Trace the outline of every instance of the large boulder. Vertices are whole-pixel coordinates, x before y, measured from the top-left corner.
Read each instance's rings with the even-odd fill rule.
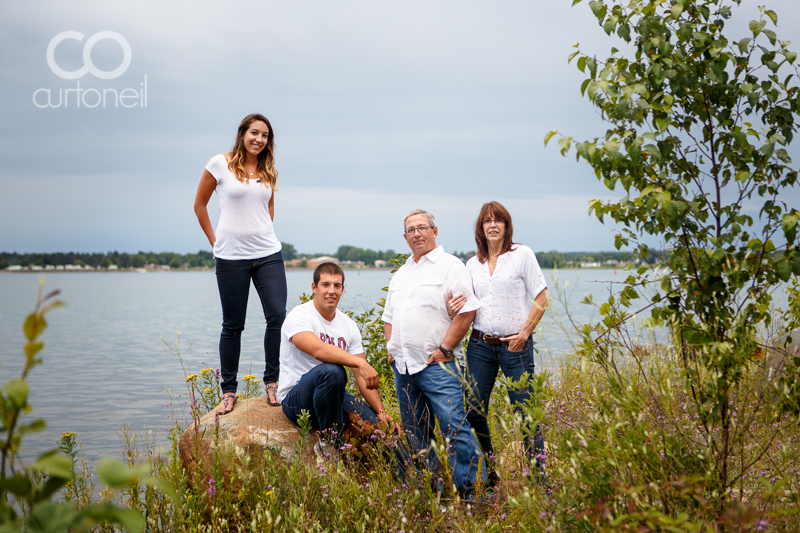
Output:
[[[783,377],[785,366],[794,364],[793,358],[800,355],[800,328],[793,330],[782,336],[774,346],[767,350],[767,353],[764,359],[763,372],[759,380],[758,385],[759,395],[764,395],[771,396],[771,386]]]
[[[201,417],[198,424],[192,423],[179,438],[179,451],[181,459],[190,481],[194,482],[199,476],[201,483],[207,483],[215,451],[220,450],[220,456],[226,460],[233,458],[242,459],[246,455],[251,460],[259,461],[264,459],[266,448],[273,448],[285,461],[294,461],[297,457],[298,451],[299,427],[287,419],[280,407],[269,406],[266,395],[260,397],[237,401],[232,412],[219,416],[213,410]],[[308,436],[305,448],[301,453],[301,461],[311,465],[314,460],[313,446],[318,439],[317,431],[311,431]],[[231,464],[224,464],[225,477],[229,476]]]

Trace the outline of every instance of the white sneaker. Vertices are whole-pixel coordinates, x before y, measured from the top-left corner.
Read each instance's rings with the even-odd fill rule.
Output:
[[[340,461],[340,455],[339,451],[332,446],[328,444],[321,439],[319,439],[314,446],[314,451],[319,461]]]

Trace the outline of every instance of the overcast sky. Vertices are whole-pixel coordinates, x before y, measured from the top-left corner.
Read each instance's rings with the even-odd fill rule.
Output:
[[[616,42],[602,33],[586,2],[570,8],[571,0],[466,0],[190,1],[34,1],[0,3],[0,69],[3,86],[0,114],[0,251],[36,252],[173,251],[186,253],[210,249],[191,209],[196,187],[207,160],[230,149],[240,119],[256,111],[269,116],[276,134],[276,161],[279,172],[275,225],[278,238],[305,252],[334,252],[341,244],[405,251],[401,223],[406,212],[419,207],[435,213],[440,230],[439,242],[449,251],[475,249],[471,228],[481,203],[495,199],[507,205],[515,221],[515,238],[537,250],[592,251],[613,249],[612,230],[586,215],[589,199],[616,197],[599,184],[586,165],[560,156],[555,143],[545,150],[542,139],[551,128],[586,139],[606,131],[589,101],[578,91],[584,76],[566,60],[578,42],[582,50],[604,58]],[[91,71],[76,79],[61,78],[48,64],[67,72],[83,67],[87,41],[101,31],[117,32],[129,47],[130,66],[115,79],[100,79]],[[747,21],[758,17],[758,5],[765,4],[779,13],[778,37],[800,44],[800,11],[795,0],[744,0],[736,15],[731,35],[744,38]],[[88,52],[96,74],[116,70],[127,57],[123,43],[99,35]],[[48,44],[64,31],[80,32],[85,37],[60,41],[48,63]],[[218,205],[213,197],[209,210],[216,225]],[[110,89],[127,96],[117,104]],[[75,105],[80,93],[86,105]]]

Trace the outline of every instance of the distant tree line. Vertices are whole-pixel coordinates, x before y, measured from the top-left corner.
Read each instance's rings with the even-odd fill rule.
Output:
[[[111,264],[121,268],[141,268],[149,264],[179,268],[184,265],[190,268],[205,267],[209,268],[215,265],[213,254],[209,251],[200,251],[196,253],[180,254],[169,252],[158,253],[141,251],[134,254],[122,253],[116,251],[105,253],[87,253],[71,252],[22,254],[18,253],[0,252],[0,270],[12,265],[28,266],[33,265],[42,267],[72,264],[97,268],[108,268]],[[541,268],[560,268],[579,267],[581,263],[605,263],[610,260],[626,263],[634,261],[640,255],[632,252],[550,252],[535,252]],[[340,261],[362,261],[367,265],[373,265],[375,260],[381,259],[388,262],[398,254],[394,250],[378,251],[342,244],[334,255]],[[282,243],[282,253],[284,260],[288,261],[302,256],[313,257],[326,254],[299,254],[291,243]],[[475,255],[474,251],[452,253],[464,261]],[[656,256],[651,252],[648,261],[657,262]]]

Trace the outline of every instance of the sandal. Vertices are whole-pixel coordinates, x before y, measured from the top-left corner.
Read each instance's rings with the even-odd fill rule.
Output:
[[[217,414],[222,415],[230,413],[233,409],[238,398],[237,394],[233,392],[229,392],[222,395],[222,400],[217,408]]]
[[[277,387],[276,383],[266,384],[265,387],[267,395],[267,401],[270,406],[277,407],[281,405],[277,398]]]

